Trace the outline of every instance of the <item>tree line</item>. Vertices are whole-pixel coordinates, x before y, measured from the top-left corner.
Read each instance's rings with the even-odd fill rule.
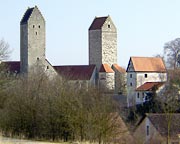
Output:
[[[1,88],[0,97],[1,104],[0,107],[0,126],[1,130],[4,135],[16,136],[29,138],[59,140],[69,141],[70,140],[77,140],[100,141],[106,141],[115,135],[116,126],[112,124],[116,123],[117,118],[110,116],[110,114],[115,113],[117,109],[116,105],[112,98],[99,92],[96,88],[90,88],[88,91],[84,89],[77,89],[71,86],[70,87],[68,82],[59,77],[57,77],[50,81],[44,73],[34,73],[29,75],[26,77],[20,77],[16,78],[12,77],[10,80],[4,81]]]

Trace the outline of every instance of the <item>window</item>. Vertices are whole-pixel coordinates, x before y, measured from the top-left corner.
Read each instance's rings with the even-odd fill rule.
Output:
[[[137,98],[139,98],[139,93],[137,93]]]
[[[108,24],[108,28],[110,28],[110,24]]]
[[[40,28],[40,24],[38,27]]]
[[[47,69],[49,69],[49,66],[47,66]]]
[[[33,25],[33,28],[35,28],[35,25]]]
[[[132,74],[130,74],[130,78],[132,78]]]
[[[132,86],[132,83],[130,83],[130,86]]]
[[[147,78],[147,74],[145,74],[144,77]]]
[[[149,126],[146,126],[146,133],[148,137],[149,134]]]
[[[144,97],[144,93],[142,93],[143,99]]]
[[[37,31],[36,34],[37,36]]]
[[[37,57],[37,60],[39,60],[39,57]]]

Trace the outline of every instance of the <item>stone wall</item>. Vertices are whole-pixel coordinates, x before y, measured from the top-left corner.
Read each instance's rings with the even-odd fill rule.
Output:
[[[117,62],[117,33],[116,28],[112,21],[110,17],[109,16],[103,25],[102,30],[102,63],[106,63],[110,65],[111,66],[112,64],[116,64]]]
[[[21,34],[21,72],[28,72],[28,69],[39,61],[44,62],[45,62],[45,21],[43,17],[37,7],[34,7],[34,8],[31,15],[27,21],[27,23],[25,23],[20,26]]]
[[[99,75],[99,88],[105,91],[106,92],[114,92],[115,84],[114,73],[112,73],[100,72]]]
[[[89,33],[89,63],[90,65],[94,64],[97,66],[98,72],[102,63],[102,42],[101,37],[102,33],[101,35],[101,30],[90,30]]]
[[[126,73],[122,73],[118,71],[115,67],[112,67],[113,71],[114,69],[115,75],[115,92],[116,94],[123,93],[121,94],[126,94]]]

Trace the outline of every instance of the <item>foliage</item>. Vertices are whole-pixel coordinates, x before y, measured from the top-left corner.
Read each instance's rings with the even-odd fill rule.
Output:
[[[66,141],[73,140],[85,140],[103,142],[108,141],[111,137],[116,135],[115,131],[117,130],[116,122],[117,118],[110,116],[112,113],[116,112],[116,105],[111,97],[103,94],[94,88],[89,88],[89,90],[81,89],[76,89],[66,81],[58,77],[50,81],[44,73],[33,73],[35,74],[30,74],[26,77],[20,77],[14,80],[6,89],[5,94],[7,99],[4,103],[4,107],[1,109],[0,113],[1,117],[0,121],[0,125],[2,132],[6,135],[17,136],[31,138],[43,139],[62,140]]]

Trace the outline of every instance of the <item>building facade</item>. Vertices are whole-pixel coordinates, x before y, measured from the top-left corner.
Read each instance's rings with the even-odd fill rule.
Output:
[[[149,86],[149,83],[153,83],[152,87],[150,88],[153,88],[153,86],[156,86],[156,83],[161,84],[167,81],[167,75],[166,68],[162,59],[163,58],[147,57],[131,57],[127,68],[127,102],[128,106],[132,106],[134,105],[143,103],[146,96],[146,90],[141,93],[140,92],[142,87],[145,87]]]

